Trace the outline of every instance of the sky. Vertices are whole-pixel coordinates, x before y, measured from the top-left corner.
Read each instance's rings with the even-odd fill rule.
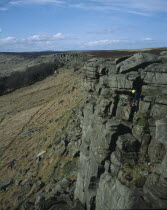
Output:
[[[167,47],[167,0],[0,0],[0,52],[12,52],[35,51],[55,50],[55,51],[78,50],[104,50],[127,49],[133,49],[159,47]]]

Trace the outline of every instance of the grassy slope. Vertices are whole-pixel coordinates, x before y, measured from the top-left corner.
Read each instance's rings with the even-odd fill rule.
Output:
[[[0,182],[12,177],[16,181],[23,180],[26,178],[33,177],[32,183],[39,179],[40,176],[43,182],[47,182],[53,173],[54,167],[60,158],[57,154],[64,149],[60,143],[59,147],[53,146],[58,139],[59,134],[65,126],[71,115],[71,110],[83,101],[80,92],[80,76],[68,70],[62,72],[57,76],[51,76],[31,86],[19,89],[9,94],[0,97],[0,146]],[[13,184],[9,191],[1,192],[0,195],[0,202],[3,207],[7,205],[12,206],[12,202],[16,199],[21,191],[20,186]],[[36,155],[43,150],[47,151],[47,154],[53,154],[44,160],[41,165],[36,165]],[[15,159],[16,161],[15,165],[13,169],[9,168],[9,162]],[[70,157],[66,157],[62,158],[62,165],[67,163]]]

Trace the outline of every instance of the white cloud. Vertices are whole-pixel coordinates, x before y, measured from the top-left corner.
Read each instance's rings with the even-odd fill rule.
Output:
[[[9,5],[10,4],[11,5],[15,5],[30,4],[44,4],[48,3],[61,4],[65,2],[62,0],[13,0],[15,1],[10,1]]]
[[[90,1],[79,3],[77,2],[79,1],[74,1],[69,5],[72,7],[80,9],[89,10],[107,11],[108,10],[118,11],[122,12],[129,13],[142,16],[150,16],[154,14],[156,12],[167,12],[167,0],[123,0],[88,0]]]
[[[65,35],[59,32],[60,33],[58,33],[51,35],[33,35],[29,37],[22,38],[10,37],[1,38],[0,41],[0,45],[1,51],[25,51],[30,50],[28,51],[38,50],[42,50],[55,49],[55,46],[60,46],[62,42],[61,40],[67,41],[70,37],[69,35]],[[63,47],[59,47],[60,49]]]
[[[144,41],[154,41],[154,39],[148,37],[146,38],[141,39]]]
[[[7,37],[0,39],[0,46],[6,44],[11,44],[16,42],[18,40],[14,37]]]
[[[29,4],[53,4],[57,6],[63,5],[74,8],[94,11],[116,11],[124,13],[128,13],[136,15],[145,16],[152,16],[154,13],[159,12],[167,12],[167,0],[89,0],[85,1],[77,0],[10,0],[8,1],[9,3],[5,5],[7,6],[3,8],[0,9],[1,10],[5,10],[9,9],[7,8],[6,7],[13,6]]]
[[[0,11],[7,11],[9,9],[5,7],[0,7]]]
[[[147,17],[151,16],[151,14],[147,12],[143,12],[135,11],[129,11],[131,10],[127,11],[127,13],[139,15],[144,16],[149,16]]]
[[[67,35],[63,35],[63,34],[59,32],[60,33],[57,33],[53,35],[35,35],[25,38],[24,37],[24,41],[45,41],[43,42],[50,41],[54,41],[64,39],[68,36]]]
[[[108,45],[117,44],[123,42],[127,42],[127,40],[98,40],[96,41],[91,41],[84,44],[87,46],[93,46],[91,47],[96,46],[104,46]]]

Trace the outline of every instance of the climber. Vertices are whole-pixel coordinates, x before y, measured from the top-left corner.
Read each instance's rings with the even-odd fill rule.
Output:
[[[132,101],[132,106],[138,105],[140,98],[140,92],[136,90],[134,90],[133,88],[132,93],[136,95],[135,96]]]

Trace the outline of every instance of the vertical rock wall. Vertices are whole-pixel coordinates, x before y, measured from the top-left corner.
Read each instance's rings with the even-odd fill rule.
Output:
[[[90,59],[85,65],[83,73],[83,83],[84,107],[81,114],[82,128],[82,142],[80,150],[80,160],[75,197],[79,199],[88,209],[96,210],[151,208],[165,208],[167,205],[167,156],[166,152],[167,140],[167,63],[159,57],[148,53],[138,53],[130,57],[125,57],[112,61],[108,59],[94,58]],[[133,108],[129,106],[129,102],[133,96],[131,93],[132,88],[141,91],[141,98],[139,102],[139,107]]]

